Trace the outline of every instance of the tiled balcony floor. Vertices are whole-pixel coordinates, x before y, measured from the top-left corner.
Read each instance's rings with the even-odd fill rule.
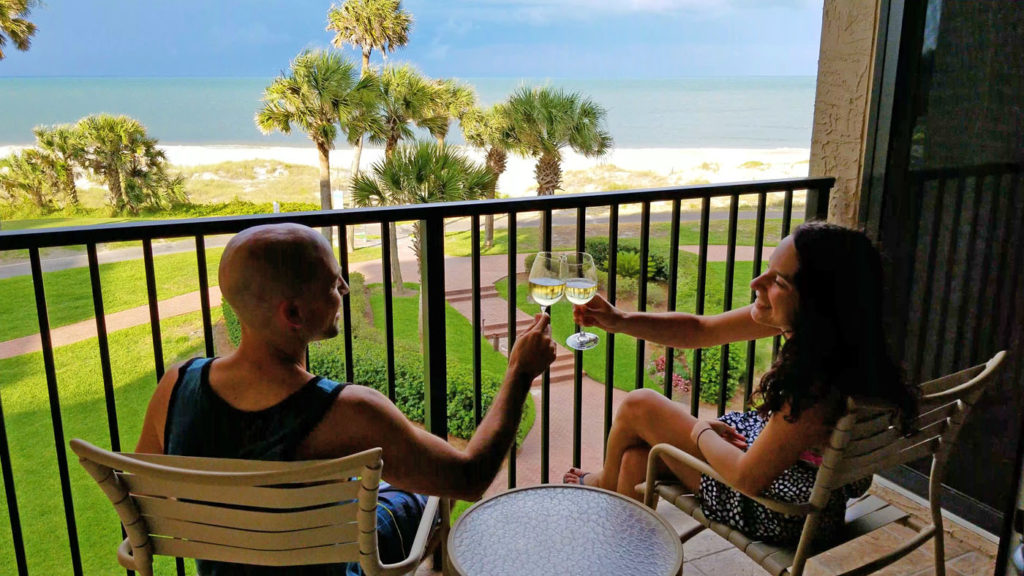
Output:
[[[862,563],[864,559],[877,557],[909,538],[918,522],[927,523],[928,511],[913,501],[880,485],[877,481],[870,490],[912,514],[907,525],[895,523],[809,560],[805,572],[806,576],[831,576]],[[684,546],[685,563],[684,576],[763,576],[767,573],[744,554],[709,529],[690,539]],[[946,572],[948,576],[980,576],[993,574],[997,547],[995,543],[946,518],[945,522]],[[896,563],[876,573],[886,576],[926,576],[934,574],[934,558],[931,540]],[[663,501],[657,510],[679,530],[691,526],[696,522]],[[431,571],[429,560],[416,572],[416,576],[434,576],[442,573]]]

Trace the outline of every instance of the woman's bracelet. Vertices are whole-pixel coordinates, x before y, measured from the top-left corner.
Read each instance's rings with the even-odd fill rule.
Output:
[[[712,427],[709,426],[699,432],[697,437],[695,440],[695,444],[698,449],[699,449],[699,441],[701,437],[704,433],[708,431],[713,430]]]

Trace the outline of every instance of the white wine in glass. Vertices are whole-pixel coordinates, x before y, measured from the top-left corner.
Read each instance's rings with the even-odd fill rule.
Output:
[[[597,291],[597,279],[596,268],[593,258],[587,253],[579,253],[575,252],[562,255],[561,276],[565,283],[565,298],[575,305],[584,305],[592,299]],[[577,326],[577,332],[568,337],[566,343],[569,347],[578,350],[585,350],[595,347],[600,339],[596,334],[583,331],[581,327]]]
[[[548,252],[538,252],[530,269],[529,282],[530,294],[534,301],[541,306],[543,312],[549,313],[550,307],[562,297],[565,284],[561,277],[561,259]]]

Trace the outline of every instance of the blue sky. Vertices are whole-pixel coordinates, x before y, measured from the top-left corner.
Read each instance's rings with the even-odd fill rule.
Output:
[[[774,75],[814,75],[816,71],[823,0],[404,0],[415,21],[410,43],[392,57],[413,62],[431,76],[479,77],[494,76],[600,78]],[[31,14],[39,29],[29,53],[7,50],[7,58],[0,62],[0,77],[23,76],[209,76],[268,77],[278,74],[302,48],[328,47],[332,35],[324,30],[330,1],[288,0],[47,0]]]

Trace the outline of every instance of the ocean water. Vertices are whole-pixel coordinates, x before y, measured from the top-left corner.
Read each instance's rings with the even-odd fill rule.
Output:
[[[522,85],[547,85],[582,92],[607,109],[607,126],[619,148],[809,148],[816,78],[810,77],[766,77],[642,79],[562,79],[474,78],[462,79],[475,87],[480,103],[487,105],[503,100],[511,91]],[[74,122],[86,115],[102,112],[135,116],[162,144],[223,145],[303,145],[309,141],[303,133],[263,135],[252,121],[269,78],[0,78],[0,145],[33,143],[33,126]],[[450,142],[461,143],[461,136],[454,130]]]

